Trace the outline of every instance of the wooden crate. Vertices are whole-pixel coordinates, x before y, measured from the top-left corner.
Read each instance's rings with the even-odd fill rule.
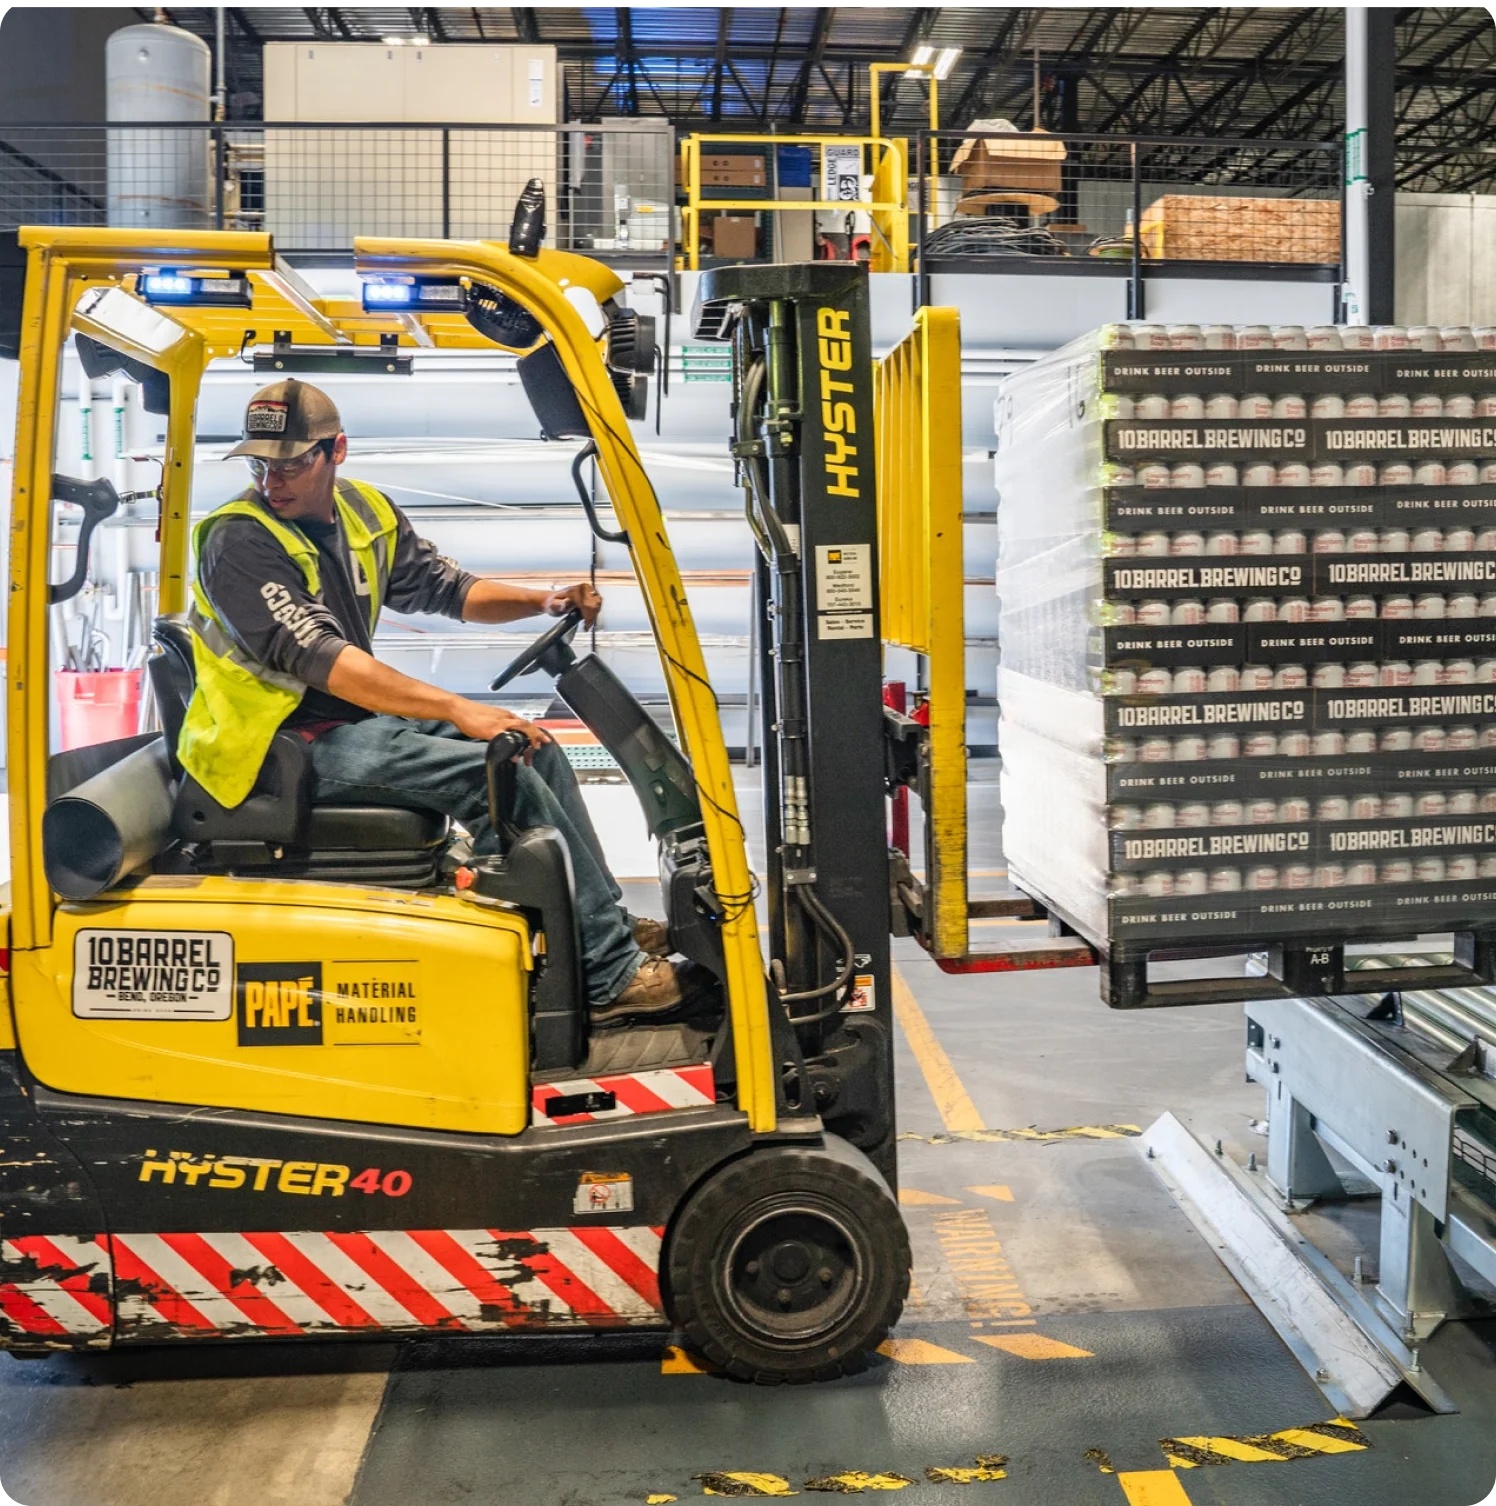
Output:
[[[1161,196],[1144,210],[1141,223],[1144,254],[1151,259],[1332,264],[1340,262],[1340,206],[1337,200],[1266,198],[1182,194]]]

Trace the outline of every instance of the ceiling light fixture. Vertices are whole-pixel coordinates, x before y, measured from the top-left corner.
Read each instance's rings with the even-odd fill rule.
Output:
[[[411,45],[422,47],[430,46],[430,38],[423,34],[418,34],[409,39]]]
[[[404,45],[405,38],[396,36],[383,36],[381,39],[382,44],[391,47],[400,46]]]
[[[949,76],[962,51],[961,47],[946,47],[941,50],[934,67],[933,75],[936,80],[943,81]]]
[[[932,45],[922,44],[915,49],[909,61],[911,66],[903,75],[906,78],[922,76],[922,71],[927,69],[934,56],[934,49]]]

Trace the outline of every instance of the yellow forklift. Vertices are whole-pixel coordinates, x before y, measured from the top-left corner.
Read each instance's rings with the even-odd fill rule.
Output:
[[[26,227],[0,254],[0,355],[20,359],[19,412],[9,558],[8,755],[12,859],[0,1011],[0,1345],[17,1355],[168,1342],[674,1327],[714,1365],[762,1383],[814,1381],[857,1368],[896,1322],[909,1286],[910,1249],[896,1200],[872,445],[871,386],[865,277],[855,268],[785,268],[779,284],[717,290],[697,320],[740,346],[737,454],[753,474],[754,526],[773,535],[762,600],[774,689],[769,952],[760,952],[755,891],[715,700],[660,508],[629,430],[653,339],[621,302],[623,283],[600,263],[540,246],[540,209],[522,204],[510,243],[359,239],[360,301],[315,297],[260,234]],[[512,740],[489,746],[489,802],[503,853],[476,858],[430,810],[315,804],[304,743],[280,734],[244,803],[220,807],[176,763],[175,733],[192,687],[189,527],[197,393],[208,362],[251,352],[263,371],[350,371],[399,379],[415,351],[448,346],[512,351],[544,434],[585,442],[627,542],[664,665],[678,745],[597,658],[575,656],[563,618],[493,681],[538,668],[620,762],[658,839],[663,903],[675,946],[717,980],[685,1019],[597,1031],[587,1018],[568,856],[556,831],[514,827]],[[149,671],[164,731],[61,752],[49,746],[50,610],[82,585],[93,531],[121,505],[114,486],[57,471],[63,348],[71,338],[90,377],[124,372],[165,426],[158,523],[160,604]],[[79,530],[72,578],[50,579],[62,522]],[[818,390],[837,385],[839,433],[823,447]]]

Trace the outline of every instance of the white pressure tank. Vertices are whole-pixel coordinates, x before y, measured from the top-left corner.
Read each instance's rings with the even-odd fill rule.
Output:
[[[212,226],[212,206],[207,129],[127,130],[112,128],[108,133],[108,216],[110,226],[156,229],[192,229]],[[115,31],[106,42],[107,117],[110,122],[210,121],[211,53],[205,41],[178,27],[143,23]]]

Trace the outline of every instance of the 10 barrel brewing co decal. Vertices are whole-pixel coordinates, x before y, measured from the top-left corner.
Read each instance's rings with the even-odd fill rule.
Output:
[[[75,936],[72,1004],[75,1017],[150,1020],[195,1020],[224,1021],[232,1018],[234,995],[234,946],[232,934],[222,932],[92,929],[82,929]]]

